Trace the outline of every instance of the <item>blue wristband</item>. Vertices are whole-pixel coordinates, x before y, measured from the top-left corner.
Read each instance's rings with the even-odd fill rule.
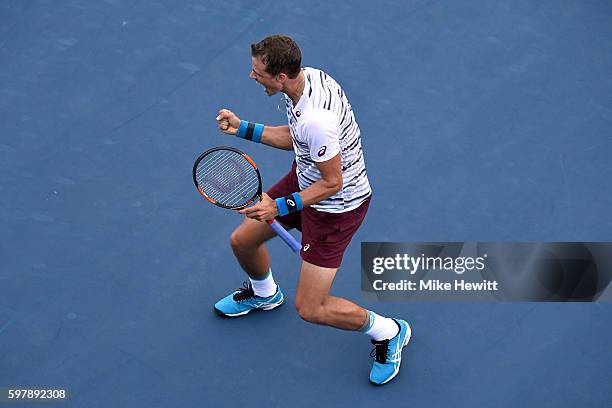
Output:
[[[288,214],[289,212],[284,198],[276,198],[275,201],[277,206],[278,212],[278,216],[283,216]]]
[[[246,132],[249,122],[245,121],[246,120],[241,120],[240,123],[240,125],[237,131],[236,136],[237,137],[245,139]]]
[[[303,203],[300,196],[296,191],[290,195],[285,197],[279,198],[275,200],[277,207],[279,216],[282,216],[299,211],[303,210]]]
[[[293,200],[296,204],[296,210],[294,211],[301,211],[303,208],[303,203],[301,197],[298,193],[299,192],[295,192],[291,195],[293,198]]]
[[[254,128],[252,135],[252,141],[257,143],[261,143],[262,136],[264,128],[264,124],[255,123]],[[247,140],[248,138],[248,131],[247,133]]]
[[[240,120],[240,125],[237,131],[236,136],[237,137],[252,141],[257,143],[261,143],[261,140],[264,128],[263,124],[249,122],[244,120]]]

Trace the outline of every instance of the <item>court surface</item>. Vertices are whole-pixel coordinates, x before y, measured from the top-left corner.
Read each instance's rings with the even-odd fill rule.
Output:
[[[609,1],[507,1],[297,2],[102,1],[98,2],[3,0],[0,8],[0,386],[66,386],[71,392],[70,406],[89,407],[351,406],[468,407],[604,407],[612,400],[612,304],[480,303],[369,303],[360,301],[359,241],[611,241],[612,224],[610,170],[612,143],[612,6]],[[383,314],[408,319],[415,329],[398,378],[381,389],[368,384],[370,342],[366,337],[301,322],[292,305],[300,260],[277,239],[270,245],[275,276],[288,298],[280,310],[223,321],[212,313],[212,304],[244,281],[227,243],[241,216],[207,204],[194,189],[190,168],[197,154],[214,145],[230,145],[247,151],[260,165],[266,188],[287,172],[293,155],[219,134],[214,119],[219,108],[231,108],[243,118],[274,124],[285,121],[279,96],[269,98],[249,77],[251,43],[276,32],[293,36],[302,47],[305,65],[323,68],[345,88],[359,121],[374,196],[367,219],[349,247],[333,291]]]

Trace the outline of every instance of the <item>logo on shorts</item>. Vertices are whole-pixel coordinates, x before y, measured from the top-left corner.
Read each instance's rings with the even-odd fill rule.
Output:
[[[304,253],[305,252],[310,248],[310,244],[306,244],[303,248]]]
[[[326,153],[326,146],[323,146],[318,152],[318,156],[321,157]]]

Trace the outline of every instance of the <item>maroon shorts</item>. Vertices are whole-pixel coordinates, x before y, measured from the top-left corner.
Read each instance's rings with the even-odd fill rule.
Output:
[[[360,226],[368,210],[370,197],[356,209],[342,213],[329,213],[316,210],[310,207],[306,207],[301,211],[277,218],[288,229],[295,228],[302,232],[302,250],[300,251],[302,259],[317,266],[331,268],[338,268],[341,264],[344,252],[353,236]],[[291,169],[292,170],[266,192],[273,199],[289,195],[299,190],[295,161]]]

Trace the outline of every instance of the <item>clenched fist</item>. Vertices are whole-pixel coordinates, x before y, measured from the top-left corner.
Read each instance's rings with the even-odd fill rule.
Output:
[[[216,118],[218,125],[219,129],[223,132],[230,135],[236,135],[238,129],[240,125],[240,118],[236,116],[233,112],[227,109],[221,109],[218,114]]]

